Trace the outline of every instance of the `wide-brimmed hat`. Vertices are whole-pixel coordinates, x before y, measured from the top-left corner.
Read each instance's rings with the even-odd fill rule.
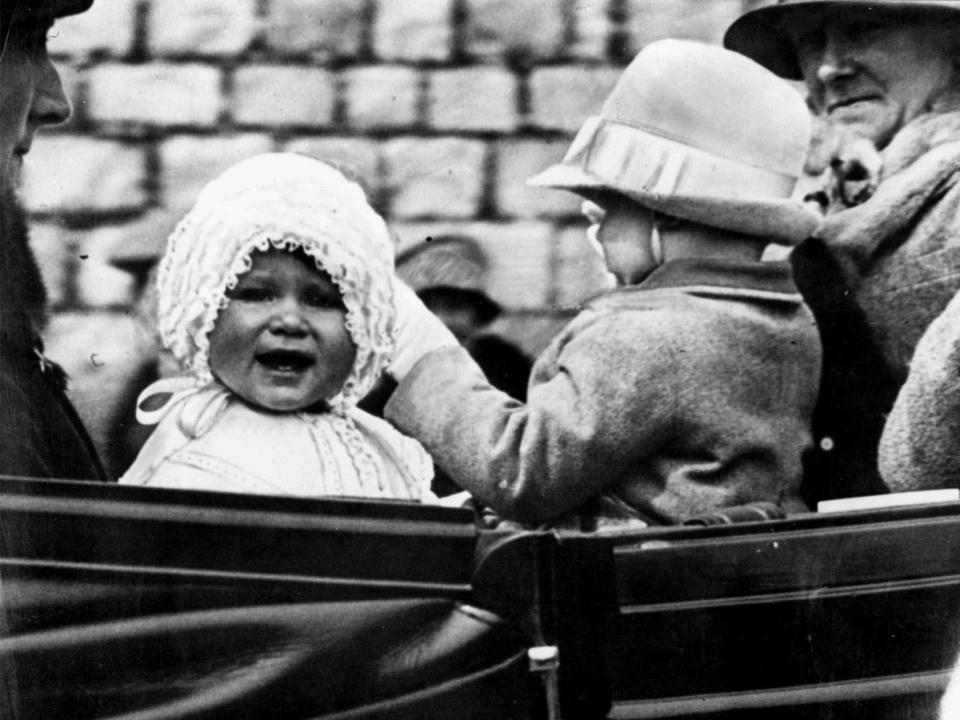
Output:
[[[895,12],[899,14],[914,14],[920,17],[943,12],[956,13],[960,19],[960,2],[952,0],[765,0],[733,22],[725,33],[724,46],[749,57],[782,77],[798,80],[802,77],[795,50],[785,29],[811,12],[831,8],[843,11]]]
[[[597,116],[587,119],[562,161],[530,180],[530,184],[571,190],[589,198],[615,191],[651,209],[699,223],[790,244],[808,236],[819,222],[818,216],[790,197],[805,162],[811,131],[810,113],[797,90],[745,56],[694,41],[664,40],[650,44],[629,64]]]

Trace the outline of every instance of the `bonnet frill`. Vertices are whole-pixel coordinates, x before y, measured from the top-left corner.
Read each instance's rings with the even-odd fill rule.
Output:
[[[233,166],[203,188],[194,206],[172,233],[158,276],[158,322],[163,343],[200,386],[212,381],[209,363],[209,335],[239,276],[250,269],[252,253],[272,248],[288,250],[302,249],[340,289],[346,309],[346,326],[357,348],[356,360],[341,392],[329,401],[333,410],[351,407],[368,392],[384,368],[392,351],[393,302],[392,293],[393,245],[384,221],[369,205],[362,189],[335,169],[319,161],[295,154],[279,153],[257,156]]]

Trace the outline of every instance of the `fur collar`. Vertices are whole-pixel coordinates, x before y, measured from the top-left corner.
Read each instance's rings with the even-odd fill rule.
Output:
[[[902,127],[887,147],[879,152],[870,140],[831,125],[822,119],[815,119],[813,136],[805,170],[808,177],[815,177],[814,190],[803,199],[817,203],[827,216],[861,204],[871,198],[882,181],[901,172],[935,148],[960,141],[960,111],[925,113]]]
[[[0,353],[5,359],[25,368],[36,368],[56,389],[63,390],[66,385],[66,376],[62,369],[43,355],[43,343],[40,335],[45,325],[46,317],[45,312],[47,297],[38,266],[30,248],[25,214],[11,192],[0,194]]]
[[[12,193],[5,193],[0,199],[0,333],[7,338],[15,337],[24,343],[27,337],[37,337],[45,325],[46,293],[36,260],[30,248],[25,214]]]
[[[873,190],[864,198],[850,207],[832,204],[821,226],[815,234],[835,250],[851,271],[861,274],[884,249],[912,230],[919,216],[938,201],[955,183],[960,172],[960,112],[924,115],[905,126],[879,155],[879,172]]]
[[[935,148],[948,145],[948,152],[956,152],[956,148],[960,143],[960,111],[949,112],[923,114],[907,124],[897,133],[889,144],[880,154],[883,162],[883,166],[880,177],[881,182],[890,177],[904,171],[915,162]]]

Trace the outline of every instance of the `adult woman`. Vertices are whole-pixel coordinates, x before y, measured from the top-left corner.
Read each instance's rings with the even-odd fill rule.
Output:
[[[823,382],[814,423],[817,448],[806,473],[810,499],[884,491],[876,469],[876,449],[886,416],[906,375],[919,337],[960,288],[960,16],[960,2],[907,0],[836,1],[782,0],[745,13],[728,30],[724,42],[784,77],[805,81],[811,107],[823,123],[823,138],[808,164],[826,168],[821,195],[827,214],[817,233],[791,254],[797,283],[818,319],[824,346]]]
[[[46,294],[36,262],[29,248],[26,217],[15,192],[23,162],[40,128],[65,121],[72,110],[46,48],[46,38],[55,19],[87,10],[93,0],[52,0],[33,2],[3,0],[0,12],[0,40],[3,50],[0,54],[0,474],[47,478],[101,480],[106,478],[89,436],[66,395],[64,371],[44,356],[40,333],[45,320]]]

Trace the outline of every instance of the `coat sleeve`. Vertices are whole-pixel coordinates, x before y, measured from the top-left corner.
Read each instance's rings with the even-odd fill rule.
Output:
[[[957,295],[938,318],[927,329],[917,346],[907,380],[901,389],[883,431],[879,452],[879,464],[881,475],[892,491],[896,492],[960,486],[960,362],[960,295]]]
[[[0,474],[27,477],[52,477],[53,473],[46,459],[47,450],[41,441],[41,434],[36,424],[39,420],[32,411],[32,401],[23,388],[5,373],[0,372]]]
[[[615,314],[577,318],[535,363],[526,405],[493,388],[465,350],[451,347],[427,354],[400,385],[387,407],[387,416],[406,433],[420,440],[437,462],[455,481],[505,517],[534,525],[575,509],[635,468],[665,436],[678,390],[668,319],[655,313],[623,316]]]

